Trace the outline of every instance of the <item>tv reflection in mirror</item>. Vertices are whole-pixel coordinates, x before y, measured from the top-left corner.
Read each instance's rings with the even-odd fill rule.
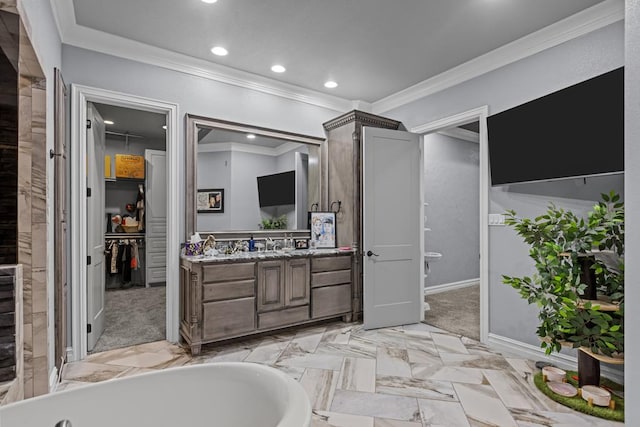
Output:
[[[278,224],[286,223],[286,228],[292,230],[307,228],[307,215],[310,197],[317,201],[317,187],[319,180],[317,162],[319,146],[260,134],[256,131],[250,134],[229,129],[201,128],[198,133],[197,160],[197,186],[204,186],[212,182],[228,189],[225,193],[226,199],[224,213],[219,215],[197,215],[197,227],[199,231],[229,231],[256,230],[265,228],[264,224],[278,218]]]
[[[295,204],[295,170],[285,172],[257,177],[258,194],[260,207],[268,207]]]

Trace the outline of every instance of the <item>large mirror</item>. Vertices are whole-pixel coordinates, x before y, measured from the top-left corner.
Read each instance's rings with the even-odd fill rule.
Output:
[[[194,230],[203,233],[227,233],[248,232],[261,230],[282,232],[308,229],[308,211],[322,205],[321,161],[324,139],[191,115],[187,115],[187,220],[186,233],[189,237]]]

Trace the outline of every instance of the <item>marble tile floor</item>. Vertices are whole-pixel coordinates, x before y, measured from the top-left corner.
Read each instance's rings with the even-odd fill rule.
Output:
[[[623,425],[574,412],[552,401],[538,391],[532,381],[534,361],[503,356],[478,342],[423,324],[365,331],[360,324],[335,323],[287,330],[272,335],[224,344],[211,344],[204,346],[200,355],[192,357],[186,348],[162,341],[89,355],[84,361],[65,365],[57,390],[81,387],[86,384],[184,365],[233,361],[241,361],[266,364],[279,369],[301,383],[308,395],[314,411],[312,427],[418,427],[495,426],[504,427],[563,426],[598,427]]]

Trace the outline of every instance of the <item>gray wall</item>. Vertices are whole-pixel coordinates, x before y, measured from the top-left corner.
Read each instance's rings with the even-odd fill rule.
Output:
[[[626,99],[625,114],[625,161],[626,167],[625,185],[627,190],[626,205],[626,211],[633,214],[626,217],[625,228],[626,235],[625,258],[634,262],[627,262],[625,266],[626,272],[626,277],[633,278],[630,286],[626,286],[626,300],[632,302],[633,309],[625,311],[625,324],[628,332],[625,336],[625,347],[626,359],[633,362],[626,365],[625,374],[625,382],[628,386],[626,392],[627,402],[640,402],[640,375],[640,371],[634,361],[640,360],[640,334],[633,332],[633,325],[640,325],[640,311],[634,306],[640,299],[640,290],[637,279],[640,275],[640,237],[640,173],[640,122],[638,118],[640,114],[640,3],[635,0],[626,0],[626,40],[625,95]],[[640,405],[634,404],[628,404],[625,408],[625,423],[630,426],[640,425]]]
[[[144,156],[145,149],[149,149],[165,151],[166,141],[146,138],[130,138],[128,145],[125,141],[124,137],[109,135],[107,134],[105,140],[105,155],[111,156],[112,176],[115,176],[115,154],[127,154]],[[127,203],[136,203],[138,191],[137,183],[133,182],[105,182],[105,206],[112,214],[117,209],[119,214],[128,214],[124,208]]]
[[[425,136],[425,200],[429,205],[424,207],[427,218],[426,226],[432,230],[425,232],[425,250],[443,253],[442,259],[430,264],[430,271],[426,281],[426,286],[440,285],[479,278],[479,144],[435,133]]]
[[[197,218],[198,230],[227,230],[231,229],[231,208],[230,199],[235,194],[230,190],[231,184],[231,151],[223,152],[198,152],[196,189],[215,189],[220,188],[224,189],[224,213],[198,213]]]
[[[408,129],[487,104],[491,115],[624,65],[624,24],[619,22],[508,65],[486,74],[385,113],[389,117],[401,120]],[[517,240],[514,232],[503,227],[491,227],[489,231],[489,264],[490,274],[489,293],[490,333],[539,346],[535,331],[538,322],[536,310],[519,297],[516,291],[505,285],[499,279],[501,274],[513,274],[524,275],[531,272],[532,264],[527,255],[525,244]],[[573,189],[567,193],[552,190],[558,185],[567,187],[573,183],[549,184],[533,191],[515,186],[507,189],[508,195],[503,195],[504,189],[497,189],[490,192],[490,212],[500,213],[509,208],[515,208],[522,216],[542,211],[550,200],[559,204],[580,205],[584,199],[597,200],[601,187],[598,180],[588,179],[585,187],[579,190],[580,195],[575,197]],[[535,195],[551,188],[550,195]]]

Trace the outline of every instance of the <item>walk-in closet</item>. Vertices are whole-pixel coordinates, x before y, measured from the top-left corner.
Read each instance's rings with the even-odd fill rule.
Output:
[[[87,111],[88,141],[88,191],[90,195],[87,210],[88,248],[91,255],[87,305],[91,325],[88,329],[88,352],[95,353],[137,344],[165,339],[166,297],[165,258],[166,234],[166,156],[165,115],[103,104],[91,103]]]

